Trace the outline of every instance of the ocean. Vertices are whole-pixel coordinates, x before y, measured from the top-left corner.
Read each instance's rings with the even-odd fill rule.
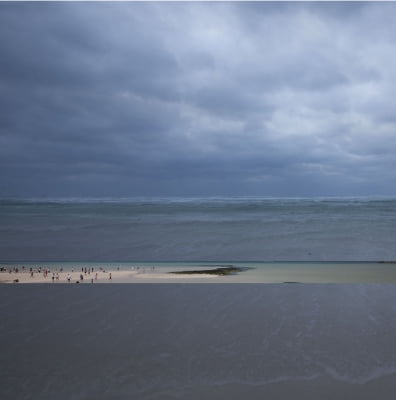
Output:
[[[136,199],[132,200],[107,200],[1,201],[0,206],[0,259],[7,264],[20,263],[70,267],[109,265],[124,268],[132,266],[197,267],[228,264],[250,266],[250,270],[228,278],[237,282],[252,276],[248,284],[216,284],[217,278],[198,285],[188,284],[69,284],[1,285],[0,296],[0,359],[1,399],[117,400],[236,399],[242,398],[275,400],[280,398],[392,400],[396,392],[396,292],[391,282],[396,282],[395,264],[373,262],[396,259],[394,242],[396,200],[388,199]],[[293,266],[297,268],[297,279],[304,282],[333,282],[329,284],[254,284],[260,271],[272,272],[260,276],[281,276],[280,282],[295,280]],[[360,279],[376,271],[376,278]],[[359,269],[359,279],[353,274]]]
[[[0,262],[36,261],[53,262],[251,262],[307,261],[311,262],[336,261],[396,261],[396,199],[382,198],[169,198],[156,199],[141,198],[137,199],[102,199],[0,200]]]

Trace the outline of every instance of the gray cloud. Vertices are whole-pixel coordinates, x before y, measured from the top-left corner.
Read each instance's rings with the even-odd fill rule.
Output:
[[[394,195],[396,152],[394,99],[396,76],[394,3],[104,3],[0,3],[0,10],[0,192],[2,196],[258,195]]]

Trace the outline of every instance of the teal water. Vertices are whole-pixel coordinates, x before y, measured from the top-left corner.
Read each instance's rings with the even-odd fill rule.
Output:
[[[396,260],[396,200],[384,198],[321,198],[311,199],[257,198],[213,198],[177,199],[117,199],[5,200],[0,200],[0,260],[14,262],[21,260],[107,262],[141,262],[182,261],[191,262],[199,260],[220,262],[227,259],[234,262],[255,261],[367,261]]]

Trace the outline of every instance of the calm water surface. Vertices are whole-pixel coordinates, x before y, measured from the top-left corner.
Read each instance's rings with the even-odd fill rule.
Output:
[[[0,200],[0,260],[5,261],[37,260],[44,261],[124,262],[191,261],[363,261],[396,260],[396,199],[344,198],[302,199],[234,198],[205,198],[201,199],[54,200],[48,201],[24,200]]]

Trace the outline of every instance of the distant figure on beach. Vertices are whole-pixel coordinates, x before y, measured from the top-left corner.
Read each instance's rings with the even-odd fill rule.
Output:
[[[109,280],[113,279],[112,278],[111,271],[109,274]]]
[[[55,278],[55,274],[53,271],[52,276],[52,282],[54,282]]]
[[[82,282],[84,278],[83,274],[80,274],[80,279]]]
[[[68,273],[67,276],[68,283],[70,283],[71,277],[70,273]]]
[[[95,275],[95,279],[96,281],[98,277],[98,273],[96,271]]]

